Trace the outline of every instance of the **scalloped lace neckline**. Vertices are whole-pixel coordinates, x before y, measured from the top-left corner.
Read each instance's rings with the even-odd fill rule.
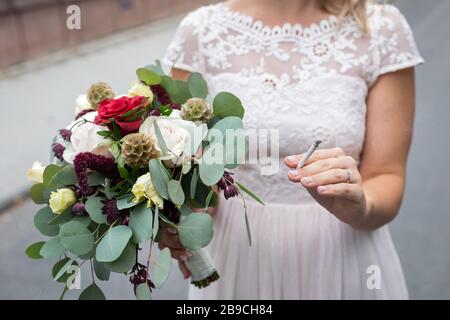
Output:
[[[233,10],[223,3],[220,3],[216,5],[223,17],[224,21],[238,26],[261,36],[265,37],[269,36],[274,37],[284,38],[293,36],[295,38],[304,38],[309,39],[336,30],[336,27],[342,27],[354,23],[354,18],[350,17],[345,17],[339,23],[339,19],[334,15],[331,15],[305,27],[300,23],[286,23],[282,25],[278,25],[270,26],[248,14]]]

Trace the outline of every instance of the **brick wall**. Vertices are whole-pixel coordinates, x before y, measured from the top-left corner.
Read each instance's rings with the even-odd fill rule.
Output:
[[[0,68],[8,66],[41,56],[61,49],[75,46],[81,43],[87,42],[112,33],[130,28],[159,19],[188,11],[200,6],[217,1],[213,0],[69,0],[0,0]],[[66,25],[66,7],[72,4],[78,5],[81,9],[81,30],[67,30]]]

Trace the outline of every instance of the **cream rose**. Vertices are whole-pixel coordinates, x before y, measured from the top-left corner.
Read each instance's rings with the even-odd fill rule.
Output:
[[[77,200],[75,192],[70,189],[66,188],[62,189],[59,189],[55,192],[51,192],[49,201],[49,205],[52,211],[56,214],[60,214],[66,210],[69,207],[74,204]]]
[[[87,98],[87,94],[83,94],[78,96],[75,102],[76,106],[75,107],[75,114],[77,114],[84,110],[89,109],[93,109],[90,103]]]
[[[45,168],[42,164],[41,162],[37,161],[33,162],[33,163],[31,168],[27,170],[26,174],[29,180],[34,182],[41,183],[43,182],[43,175]]]
[[[133,81],[131,87],[128,92],[128,96],[132,97],[135,96],[143,96],[148,98],[148,102],[151,103],[153,100],[153,94],[149,86],[145,85],[142,83],[138,81]]]
[[[155,133],[154,124],[156,122],[160,130],[165,143],[169,151],[167,155],[160,156],[159,159],[164,160],[169,167],[181,166],[183,162],[182,155],[188,157],[195,153],[203,140],[207,136],[208,129],[206,124],[200,124],[198,127],[194,122],[182,120],[175,117],[167,117],[161,116],[159,117],[148,117],[140,127],[140,132],[146,134],[154,139],[156,148],[161,152],[162,151]]]
[[[70,124],[66,129],[71,129],[72,133],[69,143],[65,144],[65,150],[63,154],[64,160],[69,163],[72,164],[76,155],[82,152],[90,152],[112,158],[113,157],[109,150],[110,141],[98,135],[97,132],[100,131],[108,130],[107,127],[94,124],[93,122],[98,112],[90,112]]]
[[[154,204],[161,208],[163,207],[163,200],[156,191],[152,183],[150,173],[146,173],[148,174],[143,175],[138,178],[136,182],[133,186],[131,190],[135,197],[133,200],[134,203],[139,203],[145,199],[147,199],[147,207],[151,207]]]

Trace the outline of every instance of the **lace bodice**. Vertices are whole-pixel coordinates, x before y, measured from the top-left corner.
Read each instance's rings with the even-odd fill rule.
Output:
[[[304,152],[313,141],[319,139],[323,141],[322,148],[339,146],[358,161],[364,143],[366,107],[365,103],[368,91],[380,75],[416,65],[423,62],[418,51],[409,25],[397,8],[391,5],[370,5],[368,9],[369,35],[364,35],[353,18],[348,17],[339,22],[336,16],[332,16],[308,27],[298,24],[269,27],[247,15],[232,10],[222,3],[201,7],[187,15],[181,23],[163,61],[166,65],[192,72],[201,72],[207,79],[211,92],[229,91],[241,98],[246,110],[244,121],[247,129],[267,129],[275,139],[277,133],[269,130],[278,130],[279,144],[271,151],[279,150],[278,170],[261,170],[265,165],[243,165],[237,171],[240,180],[270,203],[296,203],[310,198],[307,192],[287,180],[287,170],[283,163],[283,158],[288,155]]]

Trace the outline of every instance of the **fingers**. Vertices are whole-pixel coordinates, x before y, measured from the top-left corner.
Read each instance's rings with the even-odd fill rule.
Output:
[[[177,232],[174,228],[167,226],[163,226],[162,229],[162,237],[160,241],[165,247],[169,247],[171,249],[184,249],[184,248],[180,241],[179,236]]]
[[[332,169],[325,172],[320,173],[316,175],[302,177],[301,180],[302,185],[308,188],[316,187],[318,186],[332,184],[343,183],[347,183],[349,175],[350,173],[350,182],[357,182],[351,176],[355,177],[358,175],[355,173],[351,173],[345,169]]]
[[[184,279],[186,279],[190,277],[191,275],[191,273],[184,262],[180,261],[179,262],[179,268],[183,275]]]
[[[333,148],[329,149],[320,149],[315,151],[308,160],[305,165],[307,165],[319,160],[337,157],[341,157],[345,155],[344,151],[340,148]],[[298,164],[304,156],[304,154],[299,154],[301,155],[295,155],[289,156],[284,159],[286,165],[291,168],[297,168]]]
[[[340,184],[335,184],[320,186],[317,188],[317,192],[322,196],[327,197],[342,197],[352,201],[359,201],[363,195],[363,189],[359,185],[355,184],[343,183],[338,183]]]
[[[311,177],[328,171],[332,171],[329,176],[326,177],[322,176],[321,179],[325,178],[330,179],[333,174],[336,178],[335,182],[345,182],[347,178],[346,170],[349,170],[354,178],[360,177],[356,169],[357,169],[357,165],[355,160],[351,157],[347,156],[342,156],[344,157],[322,159],[314,162],[305,166],[305,167],[297,169],[291,169],[288,174],[289,180],[293,182],[301,182],[303,178],[307,177]],[[333,169],[345,169],[345,170],[333,171]],[[345,180],[341,180],[343,179],[342,175],[345,174]]]

